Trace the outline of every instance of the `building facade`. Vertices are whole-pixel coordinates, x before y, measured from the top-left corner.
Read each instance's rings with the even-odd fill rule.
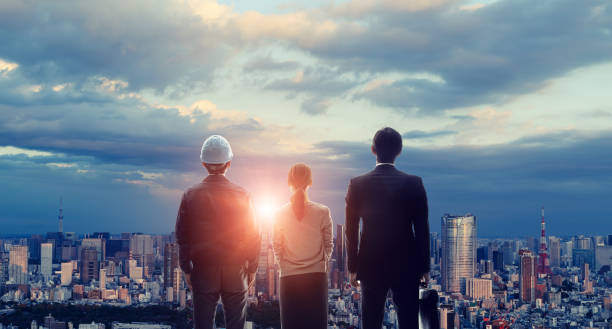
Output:
[[[442,289],[446,292],[452,293],[461,291],[461,287],[462,279],[469,279],[473,278],[476,271],[476,220],[475,216],[468,214],[464,216],[452,216],[446,213],[442,218],[441,222],[442,236],[442,258],[441,263]]]
[[[520,268],[519,289],[520,287],[519,296],[521,301],[525,303],[531,303],[535,301],[536,270],[536,258],[533,253],[529,250],[522,250],[519,252],[520,258]]]

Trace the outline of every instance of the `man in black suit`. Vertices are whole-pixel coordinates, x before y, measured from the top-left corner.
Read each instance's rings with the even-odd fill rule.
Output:
[[[419,282],[423,280],[428,283],[430,264],[428,210],[426,193],[420,177],[407,174],[395,168],[394,162],[402,148],[402,136],[392,128],[386,127],[376,133],[373,140],[372,151],[376,156],[377,162],[375,169],[363,175],[351,179],[346,198],[346,236],[348,259],[348,269],[352,286],[362,286],[362,329],[381,329],[387,292],[391,289],[398,312],[399,322],[401,329],[418,328],[418,314]],[[359,227],[362,219],[362,229],[359,237]]]
[[[194,328],[199,329],[213,329],[215,314],[219,297],[223,303],[227,329],[244,329],[246,314],[246,300],[249,286],[253,284],[258,265],[260,245],[260,236],[254,217],[250,196],[245,190],[227,179],[224,174],[230,166],[230,162],[233,156],[229,143],[221,136],[213,135],[204,142],[201,154],[202,163],[209,174],[203,181],[187,190],[183,195],[176,222],[176,236],[179,247],[180,266],[184,273],[188,285],[193,293],[194,315]]]

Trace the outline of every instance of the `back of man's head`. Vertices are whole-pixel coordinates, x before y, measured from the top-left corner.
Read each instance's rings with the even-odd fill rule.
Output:
[[[373,139],[372,150],[377,156],[377,161],[381,163],[393,163],[398,155],[401,153],[402,147],[402,136],[394,129],[389,127],[385,127],[377,131]]]

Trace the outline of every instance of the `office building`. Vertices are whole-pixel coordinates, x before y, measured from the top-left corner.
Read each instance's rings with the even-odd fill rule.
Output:
[[[104,291],[106,288],[106,269],[100,269],[99,272],[99,286],[100,290]]]
[[[595,266],[593,270],[594,272],[598,272],[605,266],[611,266],[612,268],[612,246],[606,246],[604,247],[597,247],[595,251]]]
[[[31,263],[39,263],[41,255],[40,254],[41,249],[40,246],[43,241],[43,237],[41,235],[37,234],[32,234],[28,240],[28,244],[29,258]]]
[[[500,272],[504,270],[503,252],[502,254],[502,252],[498,250],[494,250],[492,253],[493,263],[494,270]]]
[[[593,249],[574,249],[572,253],[572,260],[573,266],[580,267],[585,263],[587,263],[592,267],[596,266],[595,265],[595,253]]]
[[[492,280],[488,279],[474,278],[464,279],[464,284],[461,284],[464,288],[462,292],[465,296],[471,299],[478,300],[485,299],[493,297],[492,288]]]
[[[81,250],[81,266],[80,270],[81,280],[84,283],[88,283],[94,280],[99,280],[99,272],[98,251],[94,248],[85,248]]]
[[[105,243],[103,239],[99,238],[84,238],[82,241],[81,246],[82,250],[84,248],[95,249],[97,253],[97,261],[101,263],[105,258]]]
[[[536,269],[536,258],[530,250],[522,250],[519,252],[520,258],[520,264],[519,295],[521,301],[525,303],[530,303],[535,302]]]
[[[9,253],[9,281],[16,284],[28,284],[28,247],[21,245],[11,245]]]
[[[52,266],[53,244],[49,243],[41,243],[40,246],[40,255],[41,273],[46,281],[50,278],[52,274]]]
[[[62,287],[63,286],[69,286],[72,282],[72,275],[74,267],[72,262],[64,262],[62,263],[61,264],[61,276],[60,278]]]
[[[482,260],[489,260],[488,255],[488,246],[482,246],[477,248],[477,262],[479,262]]]
[[[174,243],[166,243],[164,247],[164,269],[163,273],[164,277],[164,287],[171,287],[175,285],[174,278],[174,270],[179,267],[179,249],[178,244]]]
[[[550,236],[549,239],[549,246],[550,266],[553,267],[560,267],[561,265],[561,244],[560,239],[556,237]]]
[[[468,214],[464,216],[453,216],[446,214],[441,218],[442,240],[442,262],[441,266],[442,284],[442,289],[446,292],[461,292],[461,280],[473,278],[476,270],[476,220],[475,216]]]
[[[142,234],[135,234],[130,237],[130,258],[137,260],[137,265],[143,269],[143,277],[149,277],[154,267],[154,263],[155,255],[153,247],[153,240],[150,235]]]

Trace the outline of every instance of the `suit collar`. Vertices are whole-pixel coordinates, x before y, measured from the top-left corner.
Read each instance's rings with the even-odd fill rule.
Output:
[[[378,172],[387,172],[396,171],[396,167],[392,164],[382,163],[381,164],[377,164],[373,171]]]
[[[225,182],[230,181],[224,176],[226,175],[216,174],[210,174],[202,181],[205,182]]]

